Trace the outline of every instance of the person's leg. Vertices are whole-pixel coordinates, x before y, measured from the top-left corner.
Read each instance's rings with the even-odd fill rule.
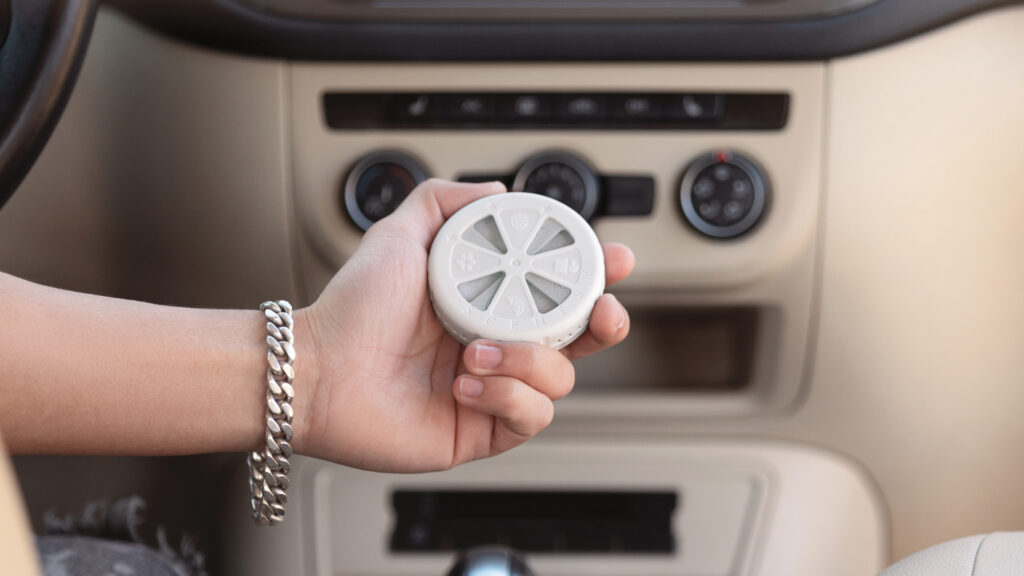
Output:
[[[129,542],[106,540],[85,536],[42,536],[36,540],[44,576],[198,576],[195,572],[180,559],[167,555],[142,544]]]
[[[178,549],[169,545],[163,528],[156,528],[156,547],[147,546],[139,534],[143,522],[142,513],[145,504],[139,496],[118,499],[111,504],[105,501],[91,502],[78,517],[70,515],[59,516],[51,512],[46,514],[43,520],[45,534],[38,537],[36,543],[44,576],[206,576],[203,557],[188,538],[184,538]]]

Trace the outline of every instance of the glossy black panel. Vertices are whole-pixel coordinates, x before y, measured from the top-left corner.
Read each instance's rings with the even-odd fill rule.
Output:
[[[975,13],[1020,2],[1024,0],[883,0],[861,9],[835,16],[786,20],[608,22],[539,21],[494,23],[360,22],[290,18],[250,8],[228,0],[106,0],[113,6],[157,29],[186,40],[224,50],[274,57],[304,60],[465,61],[719,61],[820,60],[867,50],[904,39]]]
[[[785,127],[789,106],[789,94],[711,93],[455,93],[396,93],[330,92],[323,96],[324,115],[328,127],[339,130],[386,130],[433,129],[466,130],[478,129],[579,130],[777,130]],[[524,100],[536,105],[532,114],[512,114],[496,103],[519,103],[522,112]]]

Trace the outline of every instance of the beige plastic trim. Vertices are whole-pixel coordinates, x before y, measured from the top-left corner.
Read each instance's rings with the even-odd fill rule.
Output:
[[[0,270],[45,284],[88,292],[184,306],[250,308],[271,297],[293,299],[297,291],[292,269],[292,227],[287,124],[287,67],[284,63],[207,51],[158,36],[109,8],[100,8],[82,70],[66,110],[35,166],[0,214]]]
[[[579,153],[603,174],[653,174],[657,180],[654,215],[641,218],[598,218],[594,228],[601,240],[627,242],[638,256],[633,276],[613,289],[626,304],[641,306],[757,306],[764,310],[754,379],[743,394],[696,395],[665,392],[615,397],[587,396],[588,370],[601,371],[599,364],[579,371],[577,393],[559,405],[560,414],[593,417],[619,416],[718,417],[778,411],[795,403],[803,382],[813,297],[814,260],[822,170],[825,69],[822,63],[742,65],[654,64],[535,65],[517,64],[301,64],[292,65],[290,97],[296,210],[301,233],[300,258],[309,296],[315,295],[358,246],[362,233],[347,217],[338,198],[347,169],[366,153],[380,149],[403,149],[421,160],[432,175],[450,179],[465,173],[514,173],[523,161],[540,150],[565,149]],[[684,91],[785,92],[791,95],[791,117],[784,130],[763,132],[721,131],[646,132],[642,131],[331,131],[324,124],[321,95],[331,90],[368,91],[422,90],[427,91]],[[752,234],[725,242],[703,236],[685,223],[678,201],[678,185],[687,166],[702,153],[727,147],[748,154],[764,167],[774,192],[764,218]],[[633,362],[611,351],[604,359],[608,363]]]
[[[3,566],[3,573],[30,576],[38,575],[41,573],[29,523],[11,464],[5,451],[2,437],[0,437],[0,560]]]
[[[445,573],[451,562],[451,554],[390,554],[387,549],[392,520],[389,496],[395,488],[540,489],[575,490],[597,489],[676,490],[681,497],[672,524],[680,551],[670,556],[591,555],[539,556],[528,559],[537,573],[564,576],[821,576],[871,576],[885,565],[888,541],[886,512],[873,484],[857,466],[837,454],[794,444],[719,439],[683,442],[548,441],[537,439],[511,452],[445,472],[416,475],[396,475],[365,472],[296,456],[289,505],[296,513],[272,533],[252,527],[245,505],[243,476],[236,478],[239,493],[224,529],[228,575],[293,574],[300,576],[410,576]]]

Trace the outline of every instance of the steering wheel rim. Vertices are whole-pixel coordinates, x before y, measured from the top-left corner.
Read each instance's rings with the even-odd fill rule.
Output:
[[[4,205],[28,172],[51,134],[68,100],[88,44],[97,8],[96,0],[0,0],[0,27],[8,20],[6,39],[0,31],[0,208]]]

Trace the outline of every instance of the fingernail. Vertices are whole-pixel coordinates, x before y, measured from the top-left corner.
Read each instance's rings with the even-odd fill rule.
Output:
[[[505,184],[500,181],[494,181],[490,183],[491,188],[498,192],[504,192],[506,189]]]
[[[620,311],[620,319],[616,327],[616,331],[617,331],[623,328],[627,320],[627,314],[625,308],[619,303],[617,298],[614,298],[619,305]]]
[[[477,397],[481,395],[483,391],[483,382],[474,378],[463,376],[460,381],[460,394],[464,397]]]
[[[477,368],[488,369],[496,368],[501,362],[503,355],[501,349],[497,347],[486,345],[478,345],[475,354],[475,364]]]

